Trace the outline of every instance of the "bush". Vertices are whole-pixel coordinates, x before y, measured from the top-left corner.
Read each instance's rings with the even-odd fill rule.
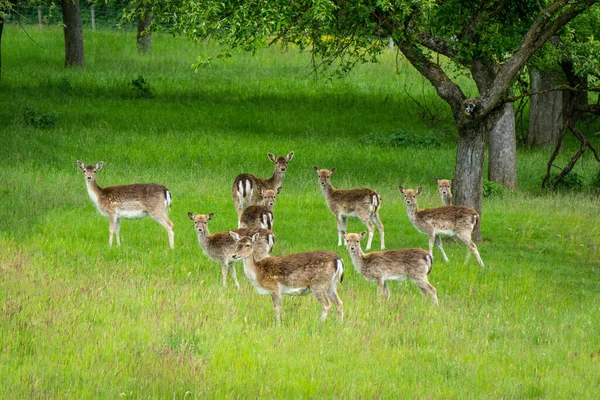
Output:
[[[599,168],[598,172],[593,179],[591,183],[591,187],[593,188],[600,189],[600,170]]]
[[[131,86],[134,90],[134,97],[139,98],[154,98],[154,93],[151,87],[149,82],[145,80],[145,78],[140,74],[137,79],[133,79],[130,83]]]
[[[58,119],[57,113],[55,112],[40,113],[31,106],[27,106],[23,111],[23,115],[25,124],[33,127],[39,129],[48,129],[53,128],[56,126]]]
[[[565,175],[560,182],[557,182],[558,174],[553,174],[552,179],[553,187],[558,190],[581,190],[584,185],[583,178],[577,173],[572,171]]]
[[[483,197],[491,197],[501,195],[505,193],[507,189],[503,185],[484,179],[483,184]]]

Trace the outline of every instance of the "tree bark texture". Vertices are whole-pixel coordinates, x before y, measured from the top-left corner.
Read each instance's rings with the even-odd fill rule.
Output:
[[[563,91],[557,90],[531,96],[530,103],[530,115],[527,141],[528,147],[555,146],[558,135],[564,124],[564,106]],[[530,74],[530,84],[532,91],[541,91],[554,88],[560,84],[564,84],[565,80],[557,72],[541,71],[533,70]]]
[[[517,177],[516,136],[515,135],[515,117],[513,103],[507,103],[498,110],[497,122],[494,123],[490,131],[489,138],[488,180],[500,184],[512,190],[518,190]]]
[[[65,67],[84,67],[84,55],[83,34],[79,0],[61,0],[61,5],[64,27],[65,55]]]
[[[455,191],[453,195],[453,203],[457,205],[463,205],[474,209],[481,215],[482,209],[483,175],[485,155],[485,147],[486,129],[487,125],[484,120],[461,125],[459,129],[457,148],[456,166],[453,184]],[[481,241],[480,224],[475,229],[472,236],[474,241]]]
[[[139,17],[137,29],[137,49],[139,53],[145,54],[149,52],[151,48],[152,40],[152,34],[146,31],[152,22],[152,14],[149,10]]]

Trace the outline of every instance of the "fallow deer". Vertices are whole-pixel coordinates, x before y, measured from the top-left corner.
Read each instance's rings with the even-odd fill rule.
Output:
[[[247,207],[251,205],[261,204],[262,198],[261,191],[269,189],[276,190],[281,184],[288,166],[289,161],[293,158],[295,152],[291,152],[285,156],[280,156],[276,157],[272,153],[268,153],[268,157],[275,165],[273,174],[269,179],[258,178],[250,174],[240,174],[235,179],[232,188],[232,198],[239,217]]]
[[[366,226],[369,232],[369,236],[366,249],[370,250],[374,233],[374,223],[377,227],[380,234],[380,242],[381,250],[385,249],[383,225],[378,214],[381,204],[381,198],[376,192],[368,188],[352,189],[347,190],[335,189],[330,182],[330,176],[336,172],[336,167],[331,170],[321,169],[315,166],[314,170],[318,177],[320,186],[328,207],[335,216],[337,221],[338,235],[338,246],[342,246],[342,238],[341,231],[346,231],[347,227],[347,217],[354,217],[359,218]]]
[[[102,169],[104,163],[102,161],[94,165],[86,165],[78,160],[77,165],[84,173],[88,194],[100,213],[109,218],[109,245],[112,246],[113,240],[113,235],[116,235],[117,246],[120,246],[120,222],[121,218],[130,219],[136,219],[149,215],[167,230],[170,248],[174,248],[174,225],[166,214],[172,202],[171,192],[165,186],[157,184],[134,184],[101,188],[96,182],[96,172]]]
[[[236,246],[236,242],[228,231],[220,232],[211,235],[208,229],[208,222],[213,218],[214,212],[207,215],[188,213],[188,216],[194,223],[199,243],[204,252],[208,257],[221,264],[222,280],[222,285],[226,286],[227,271],[229,270],[236,286],[239,290],[239,283],[237,279],[234,263],[237,260],[232,257],[235,252]],[[232,231],[244,235],[252,235],[256,232],[260,237],[259,243],[256,250],[258,259],[268,256],[274,245],[274,237],[273,233],[267,230],[259,228],[243,228]]]
[[[275,312],[277,324],[281,323],[280,308],[281,310],[282,295],[305,295],[312,292],[322,306],[321,320],[326,319],[332,301],[337,309],[339,320],[343,320],[343,303],[337,293],[337,284],[343,280],[344,268],[342,259],[334,252],[324,251],[306,252],[274,257],[272,256],[261,259],[256,255],[260,247],[259,235],[243,236],[232,231],[232,236],[237,240],[237,247],[233,257],[247,260],[244,266],[245,273],[256,289],[259,294],[271,295]]]
[[[276,191],[271,189],[263,190],[262,193],[263,198],[262,205],[252,205],[245,209],[239,219],[238,227],[242,228],[259,227],[264,229],[273,230],[274,217],[272,210],[275,203],[276,197],[281,191],[281,186]]]
[[[369,281],[376,282],[379,295],[385,294],[389,300],[390,294],[386,281],[403,281],[409,278],[419,287],[424,295],[430,295],[436,304],[438,303],[435,287],[429,283],[428,276],[432,269],[432,258],[426,251],[416,248],[373,252],[366,254],[361,249],[360,242],[365,236],[367,232],[355,233],[341,232],[346,241],[346,247],[357,272]]]
[[[452,180],[443,179],[441,180],[436,178],[436,184],[437,182],[439,192],[442,200],[442,205],[447,206],[452,205],[452,195],[451,188]]]
[[[423,209],[419,209],[416,198],[422,191],[421,186],[417,190],[409,189],[405,189],[400,185],[399,190],[404,195],[406,208],[408,216],[411,222],[419,232],[427,234],[429,239],[429,254],[433,257],[432,253],[434,242],[437,244],[443,256],[444,261],[448,262],[439,234],[445,235],[456,236],[467,245],[467,255],[465,261],[467,264],[471,252],[474,253],[480,266],[485,267],[477,248],[471,237],[473,230],[480,220],[479,214],[473,209],[469,207],[453,205],[435,208]]]

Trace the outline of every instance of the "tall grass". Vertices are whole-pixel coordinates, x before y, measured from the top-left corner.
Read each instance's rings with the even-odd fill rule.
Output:
[[[520,191],[484,199],[480,251],[487,268],[462,263],[466,251],[460,243],[446,245],[450,263],[444,264],[438,252],[430,280],[438,290],[439,308],[422,298],[412,283],[391,284],[391,300],[377,298],[375,286],[358,275],[344,249],[336,247],[335,222],[320,193],[312,166],[338,169],[331,182],[337,187],[370,186],[382,195],[381,213],[389,248],[426,247],[427,239],[410,225],[396,186],[424,186],[420,206],[439,206],[434,178],[450,177],[454,168],[455,133],[448,108],[404,61],[395,75],[394,55],[383,53],[381,65],[361,65],[347,79],[325,82],[310,75],[307,55],[270,48],[254,56],[239,54],[195,72],[189,68],[198,55],[214,52],[214,44],[157,35],[150,57],[136,55],[133,34],[107,31],[86,32],[86,69],[65,71],[62,67],[61,30],[28,28],[38,47],[14,26],[5,30],[0,105],[0,352],[0,398],[125,397],[426,398],[592,398],[600,396],[600,337],[598,332],[600,235],[597,192],[548,194],[539,190],[549,150],[519,150]],[[276,327],[270,298],[258,295],[243,276],[240,291],[220,285],[220,268],[202,254],[186,212],[216,214],[209,227],[214,232],[235,228],[237,220],[229,193],[234,177],[243,171],[266,177],[273,171],[266,153],[284,154],[295,151],[275,209],[277,243],[274,254],[322,249],[337,251],[345,260],[346,276],[339,290],[347,316],[342,324],[333,317],[320,324],[318,303],[312,297],[284,298],[281,327]],[[165,184],[175,196],[171,214],[176,230],[176,249],[169,251],[166,231],[150,219],[122,222],[122,247],[108,248],[108,221],[95,210],[88,197],[76,160],[106,163],[98,178],[100,186],[149,181]],[[440,138],[440,148],[392,147],[364,142],[368,134],[390,135],[397,131]],[[22,116],[25,107],[57,114],[57,125],[43,130],[26,125]],[[142,75],[150,85],[155,97],[140,99],[130,82]],[[407,93],[433,108],[434,118],[424,119]],[[586,182],[597,170],[590,165],[577,166]],[[362,223],[350,220],[349,231],[364,230]]]

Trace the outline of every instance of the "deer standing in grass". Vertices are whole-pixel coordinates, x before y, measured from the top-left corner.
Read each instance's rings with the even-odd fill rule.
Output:
[[[244,272],[255,287],[259,294],[269,294],[272,298],[277,324],[281,323],[280,311],[282,300],[282,295],[304,295],[313,293],[322,306],[321,320],[325,319],[331,307],[331,301],[336,306],[339,320],[343,321],[343,303],[337,293],[337,284],[343,280],[344,268],[342,259],[335,253],[327,251],[320,251],[292,254],[283,256],[259,258],[257,252],[260,247],[258,234],[247,236],[242,236],[235,232],[231,232],[232,236],[237,240],[237,246],[234,257],[248,260],[244,266]]]
[[[473,230],[480,220],[479,214],[472,208],[464,206],[457,206],[453,205],[435,208],[423,209],[418,208],[417,197],[422,191],[421,186],[417,190],[409,189],[405,189],[400,185],[399,190],[404,196],[407,213],[410,220],[413,225],[419,232],[427,234],[429,239],[429,253],[433,258],[432,253],[434,241],[439,248],[445,261],[449,261],[444,251],[441,239],[438,235],[445,235],[456,236],[467,245],[467,255],[465,261],[466,264],[470,257],[471,252],[474,253],[480,266],[485,267],[477,248],[471,237]]]
[[[438,188],[442,201],[443,205],[446,206],[452,205],[452,195],[451,188],[452,180],[443,179],[441,180],[436,178],[436,182],[438,186]]]
[[[221,264],[222,280],[222,285],[226,286],[227,271],[229,271],[237,289],[239,289],[239,283],[237,279],[234,263],[237,260],[233,258],[236,248],[236,242],[228,231],[215,233],[211,235],[208,229],[208,222],[213,218],[214,212],[207,215],[201,214],[193,214],[188,211],[188,216],[194,223],[199,243],[204,252],[208,257]],[[254,227],[252,228],[243,228],[232,231],[242,235],[249,235],[258,234],[260,238],[256,251],[258,260],[268,256],[274,244],[274,236],[272,232],[264,229]]]
[[[275,190],[280,187],[287,169],[289,161],[293,158],[295,152],[291,152],[286,156],[280,156],[276,157],[272,153],[268,153],[268,157],[275,165],[273,174],[269,179],[258,178],[250,174],[240,174],[235,178],[232,189],[232,196],[235,208],[239,217],[245,209],[251,205],[261,204],[263,191],[268,189]]]
[[[369,235],[366,249],[370,250],[374,233],[374,223],[377,227],[380,234],[380,242],[381,250],[385,249],[383,225],[378,214],[381,204],[381,198],[376,192],[368,188],[352,189],[347,190],[335,189],[330,182],[330,176],[335,173],[336,167],[331,170],[323,169],[319,169],[315,165],[314,170],[318,177],[320,186],[328,207],[335,216],[337,221],[338,233],[338,246],[342,246],[342,231],[346,231],[348,217],[355,217],[360,219],[366,226],[369,232]]]
[[[120,246],[120,222],[121,218],[130,219],[136,219],[149,215],[166,229],[168,233],[170,249],[174,249],[174,223],[167,217],[167,212],[172,202],[171,192],[164,186],[157,184],[134,184],[101,188],[96,182],[96,172],[102,169],[104,163],[102,161],[94,165],[86,165],[78,160],[77,165],[83,171],[89,195],[100,213],[109,218],[109,245],[112,246],[113,240],[113,235],[116,235],[117,246]]]
[[[346,247],[357,272],[369,281],[376,282],[379,295],[385,294],[389,300],[390,294],[387,281],[403,281],[409,278],[419,287],[424,295],[430,295],[438,305],[437,290],[428,282],[428,276],[432,269],[432,258],[426,251],[416,248],[373,252],[366,254],[361,249],[360,242],[365,236],[367,232],[355,233],[341,232],[346,241]]]
[[[272,210],[275,203],[276,197],[281,191],[281,186],[276,191],[271,189],[263,190],[262,193],[263,198],[262,205],[254,205],[250,206],[243,211],[239,219],[238,227],[242,228],[259,227],[264,229],[273,230],[274,217]]]

